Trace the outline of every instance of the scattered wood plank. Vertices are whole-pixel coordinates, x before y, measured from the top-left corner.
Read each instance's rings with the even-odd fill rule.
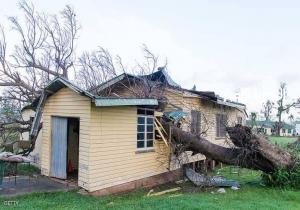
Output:
[[[147,196],[158,196],[163,195],[167,193],[175,192],[181,190],[181,187],[178,187],[170,189],[155,193],[152,193],[155,191],[152,189],[148,192]]]

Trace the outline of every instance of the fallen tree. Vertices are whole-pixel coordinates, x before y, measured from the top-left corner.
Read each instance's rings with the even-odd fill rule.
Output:
[[[260,170],[266,173],[271,173],[279,169],[284,168],[288,169],[293,167],[294,162],[292,156],[287,152],[279,148],[263,137],[252,133],[250,128],[239,125],[227,128],[228,133],[232,143],[233,143],[232,147],[226,147],[215,144],[202,137],[199,135],[195,135],[189,132],[184,131],[176,126],[171,126],[172,132],[172,140],[174,145],[179,145],[187,151],[191,151],[195,154],[200,153],[211,159],[230,165],[235,165],[251,169]]]

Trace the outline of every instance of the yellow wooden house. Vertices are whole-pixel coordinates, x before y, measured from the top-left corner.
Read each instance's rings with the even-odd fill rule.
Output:
[[[46,95],[43,106],[42,120],[43,126],[41,132],[42,137],[40,156],[41,171],[43,175],[63,179],[69,179],[76,180],[78,186],[95,195],[101,195],[121,192],[130,190],[140,187],[148,187],[174,180],[180,170],[181,165],[172,161],[172,155],[168,147],[168,134],[160,127],[158,119],[164,113],[171,115],[177,112],[184,113],[184,121],[191,121],[194,126],[183,125],[183,129],[188,130],[194,129],[196,131],[205,130],[204,136],[209,140],[215,143],[225,145],[226,133],[222,120],[226,119],[231,124],[244,123],[246,118],[245,105],[222,99],[212,92],[202,92],[180,88],[163,69],[154,74],[151,80],[164,84],[163,98],[167,105],[161,109],[157,98],[136,98],[128,92],[128,79],[135,76],[125,74],[118,76],[94,89],[89,91],[85,91],[63,78],[56,78],[43,90]],[[202,155],[189,155],[187,162],[193,162],[205,159]],[[31,105],[38,108],[38,100]],[[160,135],[156,135],[158,131]]]

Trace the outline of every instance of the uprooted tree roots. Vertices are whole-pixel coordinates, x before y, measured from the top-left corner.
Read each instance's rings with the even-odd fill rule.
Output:
[[[272,173],[278,169],[284,168],[288,169],[292,167],[294,163],[292,156],[287,152],[279,148],[263,137],[253,134],[250,128],[239,125],[227,128],[227,131],[233,145],[230,147],[221,146],[213,143],[200,136],[185,131],[173,125],[172,127],[172,140],[174,144],[178,144],[184,146],[187,151],[191,151],[195,154],[200,153],[207,157],[226,164],[239,166],[251,169],[260,170],[266,173]]]

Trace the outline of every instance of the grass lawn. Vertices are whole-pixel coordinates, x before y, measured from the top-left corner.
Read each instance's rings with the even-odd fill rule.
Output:
[[[283,137],[269,136],[268,138],[273,142],[279,145],[279,146],[283,146],[289,143],[291,143],[297,140],[298,137]]]
[[[80,194],[74,191],[70,192],[42,193],[28,195],[9,198],[0,198],[0,209],[24,209],[28,210],[33,209],[144,209],[198,209],[259,209],[278,209],[282,210],[291,209],[300,209],[300,191],[288,190],[283,190],[265,187],[260,184],[260,173],[244,169],[240,170],[240,175],[230,172],[229,167],[225,167],[216,172],[223,175],[228,178],[238,180],[242,187],[241,189],[236,191],[226,188],[226,193],[222,194],[216,193],[216,189],[209,189],[203,190],[194,187],[189,183],[180,184],[183,191],[154,197],[147,197],[148,190],[140,190],[124,195],[115,196],[95,197]],[[175,184],[164,185],[154,189],[155,192],[168,188],[179,187]],[[18,206],[4,206],[5,200],[18,201]]]

